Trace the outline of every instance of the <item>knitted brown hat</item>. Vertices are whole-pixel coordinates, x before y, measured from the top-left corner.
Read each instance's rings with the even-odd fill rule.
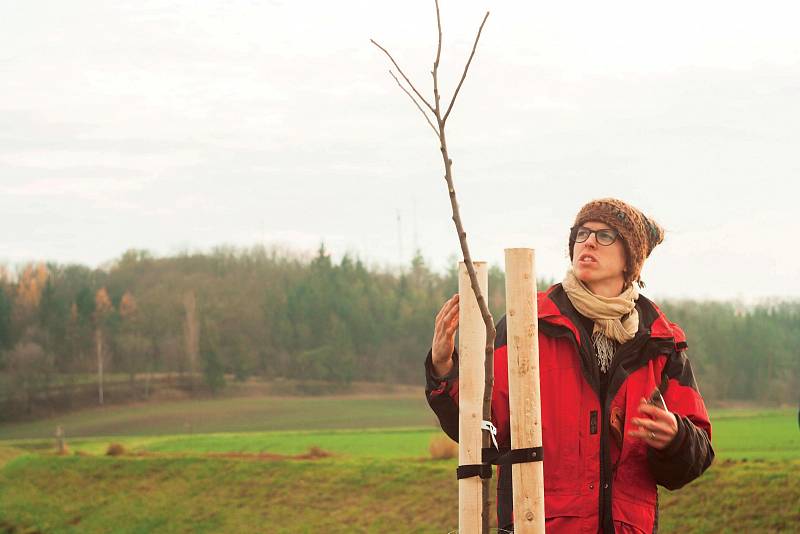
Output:
[[[590,221],[597,221],[605,223],[620,233],[626,253],[626,266],[625,281],[627,285],[637,281],[641,287],[645,286],[640,279],[640,274],[643,263],[655,247],[664,240],[664,232],[663,228],[636,208],[620,200],[611,198],[605,198],[591,201],[583,206],[576,217],[574,226],[578,226]],[[570,237],[569,247],[570,259],[573,259],[574,239]]]

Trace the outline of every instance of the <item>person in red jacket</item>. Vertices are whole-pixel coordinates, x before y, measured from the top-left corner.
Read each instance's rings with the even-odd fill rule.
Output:
[[[665,236],[662,228],[637,209],[615,198],[593,200],[581,208],[569,233],[570,268],[562,282],[538,294],[539,355],[546,527],[549,532],[655,533],[658,523],[657,485],[676,490],[701,475],[714,460],[710,421],[687,355],[687,343],[681,327],[669,321],[654,303],[639,293],[641,268],[646,258]],[[432,347],[425,361],[427,398],[444,431],[454,440],[458,439],[458,367],[454,339],[458,323],[458,295],[445,302],[436,318]],[[492,417],[500,450],[510,448],[506,333],[505,318],[499,320],[495,345]],[[498,526],[513,529],[511,466],[498,466],[497,502]]]

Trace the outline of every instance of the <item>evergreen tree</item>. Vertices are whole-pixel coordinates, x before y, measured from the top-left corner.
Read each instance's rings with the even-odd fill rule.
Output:
[[[39,346],[42,358],[18,357],[39,354],[31,345],[17,355],[15,370],[31,369],[20,361],[45,362],[52,358],[64,384],[73,373],[90,373],[97,369],[95,326],[102,330],[102,339],[108,372],[150,377],[160,373],[184,373],[190,369],[185,332],[186,292],[196,292],[200,342],[198,369],[209,388],[217,390],[224,385],[226,372],[241,380],[253,375],[346,383],[357,380],[420,384],[422,361],[431,341],[434,318],[443,302],[457,290],[455,260],[443,274],[432,269],[419,252],[402,270],[367,267],[360,259],[347,254],[335,263],[323,244],[309,260],[276,250],[221,247],[207,254],[183,254],[159,259],[143,251],[129,251],[105,270],[75,265],[28,265],[15,283],[0,276],[0,371],[9,382],[8,354],[22,341]],[[734,302],[659,301],[669,319],[681,325],[687,334],[691,361],[705,400],[741,399],[772,403],[796,402],[800,384],[800,302],[770,302],[750,308]],[[505,304],[504,274],[501,266],[491,266],[488,300],[496,321],[503,316]],[[96,297],[104,287],[103,314],[98,314]],[[546,289],[553,281],[538,280],[539,289]]]

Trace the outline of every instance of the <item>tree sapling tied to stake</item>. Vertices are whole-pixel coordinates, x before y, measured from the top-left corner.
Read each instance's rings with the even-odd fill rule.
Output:
[[[471,256],[464,227],[461,218],[454,184],[452,167],[454,162],[450,157],[446,140],[446,124],[458,95],[465,80],[479,41],[484,26],[489,16],[489,11],[485,14],[478,30],[472,49],[457,86],[447,107],[443,108],[440,97],[439,72],[442,44],[442,30],[439,3],[435,0],[438,37],[436,54],[431,73],[433,80],[433,105],[424,97],[402,70],[389,51],[374,40],[370,41],[385,54],[394,66],[403,81],[390,69],[390,74],[423,115],[438,139],[445,171],[444,178],[447,185],[452,211],[452,219],[455,225],[463,257],[463,262],[476,303],[485,327],[484,391],[482,402],[482,420],[491,421],[491,403],[494,375],[493,377],[494,344],[496,333],[493,318],[488,308],[487,301],[480,286],[476,268]],[[489,478],[482,478],[480,483],[482,506],[473,512],[481,516],[475,524],[481,524],[483,532],[488,532],[489,516]],[[460,496],[463,492],[462,487],[467,484],[475,484],[476,478],[459,480]],[[488,433],[483,433],[482,447],[490,447],[490,441]],[[471,463],[481,463],[480,448],[477,448],[477,457],[472,459]],[[468,304],[462,301],[462,307]]]

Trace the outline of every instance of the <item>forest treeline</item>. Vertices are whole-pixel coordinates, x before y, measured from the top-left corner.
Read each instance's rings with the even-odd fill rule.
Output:
[[[104,375],[128,376],[132,385],[166,373],[189,377],[206,391],[224,387],[226,381],[258,376],[268,379],[320,380],[346,384],[354,380],[422,384],[422,361],[431,341],[433,320],[443,301],[457,291],[456,269],[441,274],[432,270],[419,255],[402,272],[375,268],[347,255],[335,263],[322,246],[315,256],[305,258],[279,250],[218,248],[208,253],[155,257],[145,251],[131,250],[102,270],[78,265],[30,264],[13,273],[0,270],[0,402],[6,419],[12,411],[30,412],[37,394],[77,382],[93,384],[102,403]],[[669,318],[683,327],[689,339],[689,352],[702,393],[709,400],[728,399],[796,403],[800,384],[800,302],[779,302],[746,308],[728,302],[660,301]],[[504,310],[504,275],[498,267],[490,271],[490,307],[497,320]]]

